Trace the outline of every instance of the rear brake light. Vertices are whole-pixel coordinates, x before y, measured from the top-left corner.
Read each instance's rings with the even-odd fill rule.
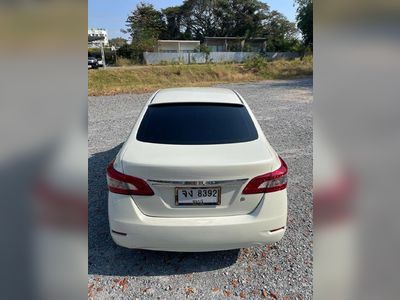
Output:
[[[113,165],[114,161],[112,161],[107,168],[107,179],[108,187],[109,191],[115,193],[119,194],[132,195],[145,195],[149,196],[154,195],[153,191],[147,183],[142,179],[132,176],[121,173],[114,169]]]
[[[279,158],[282,165],[275,171],[258,176],[252,179],[243,190],[243,194],[249,194],[268,193],[282,190],[287,187],[287,175],[288,169],[286,164],[280,156]]]

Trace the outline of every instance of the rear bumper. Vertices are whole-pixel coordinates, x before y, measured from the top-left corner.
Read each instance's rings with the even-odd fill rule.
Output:
[[[168,251],[185,251],[190,252],[234,249],[277,242],[283,237],[286,228],[287,214],[287,197],[286,190],[272,193],[262,200],[255,210],[249,214],[237,216],[182,218],[148,217],[142,213],[131,198],[127,196],[109,193],[109,219],[112,238],[116,244],[124,247]]]

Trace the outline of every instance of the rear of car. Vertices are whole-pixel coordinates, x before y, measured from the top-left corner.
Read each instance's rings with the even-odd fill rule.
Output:
[[[99,67],[104,67],[104,64],[102,58],[95,58],[97,59],[97,63]]]
[[[112,238],[119,245],[130,248],[176,251],[207,251],[232,249],[275,242],[282,238],[286,228],[287,208],[287,166],[268,143],[258,123],[243,99],[233,91],[225,89],[192,88],[162,90],[153,95],[145,106],[128,139],[107,171],[109,194],[109,219]]]
[[[88,57],[88,68],[97,69],[99,65],[98,66],[98,62],[96,58],[92,57]]]

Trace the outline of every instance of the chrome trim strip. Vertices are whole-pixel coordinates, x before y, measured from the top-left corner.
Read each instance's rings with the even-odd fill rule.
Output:
[[[246,182],[249,178],[242,178],[244,179],[225,180],[205,181],[178,181],[180,180],[175,181],[155,180],[150,179],[146,180],[152,184],[152,185],[161,186],[175,186],[179,185],[194,186],[206,186],[219,185],[223,184],[226,185],[230,185],[242,183]]]

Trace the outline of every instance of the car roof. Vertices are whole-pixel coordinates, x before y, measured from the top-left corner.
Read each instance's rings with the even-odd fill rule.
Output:
[[[150,104],[180,103],[213,103],[236,104],[243,104],[241,100],[237,94],[233,90],[225,88],[172,88],[159,90],[155,95]]]

